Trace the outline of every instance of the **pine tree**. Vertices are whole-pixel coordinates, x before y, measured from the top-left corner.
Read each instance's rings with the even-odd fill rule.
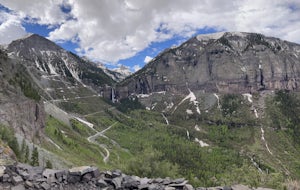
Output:
[[[29,163],[29,149],[28,145],[26,145],[25,152],[24,162],[27,163]]]
[[[29,163],[33,166],[39,166],[39,155],[37,147],[34,147],[32,153],[31,159],[31,163]]]
[[[46,168],[52,169],[53,168],[52,164],[50,160],[47,160],[46,163]]]
[[[16,137],[12,137],[12,138],[8,143],[9,147],[13,150],[18,160],[19,159],[20,161],[20,150],[19,145],[17,141]]]
[[[20,154],[21,160],[20,158],[21,162],[25,162],[26,145],[25,138],[23,138],[21,146]]]

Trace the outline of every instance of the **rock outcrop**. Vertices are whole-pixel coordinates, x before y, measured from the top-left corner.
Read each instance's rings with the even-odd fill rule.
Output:
[[[199,35],[192,38],[178,47],[167,49],[150,62],[142,69],[121,83],[118,89],[118,96],[122,98],[127,96],[133,93],[138,94],[146,94],[154,92],[163,91],[182,92],[186,93],[188,88],[192,90],[200,90],[217,93],[240,92],[247,93],[266,89],[273,90],[278,89],[299,90],[300,70],[300,45],[255,33],[224,32],[207,35]]]
[[[0,108],[0,123],[9,126],[13,128],[16,133],[20,134],[26,138],[32,141],[38,135],[43,135],[43,131],[42,131],[45,126],[45,121],[46,115],[43,103],[28,99],[28,100],[19,101],[3,103]]]
[[[90,166],[84,166],[72,168],[68,170],[61,170],[47,169],[40,167],[34,167],[20,163],[3,167],[0,167],[0,187],[4,189],[18,190],[29,189],[40,189],[47,190],[62,189],[69,190],[78,189],[82,190],[105,189],[122,189],[159,190],[208,190],[252,190],[245,185],[235,185],[231,187],[224,187],[202,188],[204,187],[195,188],[191,185],[183,178],[176,179],[164,178],[165,179],[160,178],[152,179],[135,176],[126,175],[119,170],[109,171],[100,171],[98,168]],[[259,188],[260,190],[264,190],[264,188]]]

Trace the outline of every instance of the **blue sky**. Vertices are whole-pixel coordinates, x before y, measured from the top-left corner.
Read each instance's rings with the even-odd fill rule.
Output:
[[[300,44],[300,0],[294,0],[250,0],[234,0],[230,1],[216,0],[145,0],[141,1],[131,0],[121,0],[117,1],[105,0],[49,0],[45,1],[37,0],[0,0],[0,44],[6,44],[29,33],[37,33],[55,42],[64,48],[81,56],[85,56],[95,61],[99,61],[106,64],[108,68],[118,67],[122,64],[134,71],[145,65],[144,61],[156,56],[160,52],[166,48],[179,44],[195,35],[223,31],[232,31],[255,32],[277,37]]]

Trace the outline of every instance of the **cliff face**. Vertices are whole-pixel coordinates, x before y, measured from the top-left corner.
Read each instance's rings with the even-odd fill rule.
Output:
[[[0,123],[1,123],[14,128],[15,132],[20,134],[26,138],[31,140],[38,136],[43,134],[42,130],[45,125],[45,118],[46,116],[43,103],[34,101],[35,100],[25,100],[23,101],[9,102],[2,104],[1,103],[0,114]]]
[[[226,32],[207,35],[199,35],[189,40],[178,47],[165,50],[141,70],[123,82],[118,89],[119,97],[125,97],[130,93],[144,94],[161,91],[186,92],[187,88],[194,90],[202,90],[208,92],[251,92],[266,89],[281,89],[298,90],[299,77],[300,71],[300,45],[288,42],[275,38],[253,33],[234,33]]]
[[[4,51],[0,51],[0,124],[2,124],[13,128],[14,131],[32,141],[37,135],[43,135],[42,131],[45,124],[45,120],[46,114],[45,114],[43,102],[40,100],[38,95],[31,78],[27,74],[24,70],[19,68],[25,68],[22,65],[8,58]]]

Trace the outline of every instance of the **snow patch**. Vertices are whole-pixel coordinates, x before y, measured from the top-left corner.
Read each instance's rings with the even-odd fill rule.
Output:
[[[187,138],[190,139],[190,135],[188,130],[186,130]]]
[[[74,117],[75,119],[82,123],[86,125],[92,129],[94,130],[94,127],[93,129],[94,125],[95,124],[93,124],[78,117]]]
[[[216,93],[212,94],[215,96],[217,100],[217,105],[219,106],[217,106],[220,110],[221,108],[220,101],[219,97]]]
[[[178,107],[179,106],[184,102],[184,101],[189,99],[191,103],[193,103],[196,108],[197,113],[200,115],[201,113],[198,105],[199,103],[196,99],[196,97],[194,93],[189,89],[188,89],[190,93],[182,100],[181,101],[174,109],[172,113],[176,112],[175,111]]]
[[[197,138],[195,138],[195,142],[199,143],[200,147],[207,147],[210,145],[206,143],[201,140],[200,140]]]
[[[200,131],[200,129],[198,125],[194,125],[196,126],[194,127],[196,131]]]
[[[169,104],[166,102],[163,103],[166,105],[165,111],[167,111],[173,108],[174,104],[175,103],[171,102]]]
[[[140,98],[146,98],[150,96],[150,94],[138,94],[137,97]]]
[[[166,116],[162,113],[161,113],[166,122],[167,125],[169,125],[169,122]]]
[[[50,74],[52,75],[56,75],[57,76],[58,75],[55,70],[55,69],[52,64],[49,63],[48,66],[50,70]]]
[[[247,99],[251,104],[253,102],[252,97],[252,95],[248,93],[243,93],[245,94],[242,94],[244,98],[248,98]]]
[[[49,138],[47,138],[48,141],[54,145],[57,149],[62,150],[62,148]]]
[[[151,108],[152,111],[155,107],[156,107],[157,103],[154,103]]]
[[[153,92],[156,94],[161,94],[165,95],[166,91],[161,91],[157,92]]]
[[[258,115],[258,113],[256,109],[255,110],[254,108],[254,113],[256,118],[260,117]]]
[[[264,136],[264,131],[262,127],[261,128],[261,140],[264,142],[268,152],[272,155],[274,154],[270,151],[270,150]]]
[[[187,109],[186,112],[188,115],[192,115],[193,113],[193,111],[189,109]]]

